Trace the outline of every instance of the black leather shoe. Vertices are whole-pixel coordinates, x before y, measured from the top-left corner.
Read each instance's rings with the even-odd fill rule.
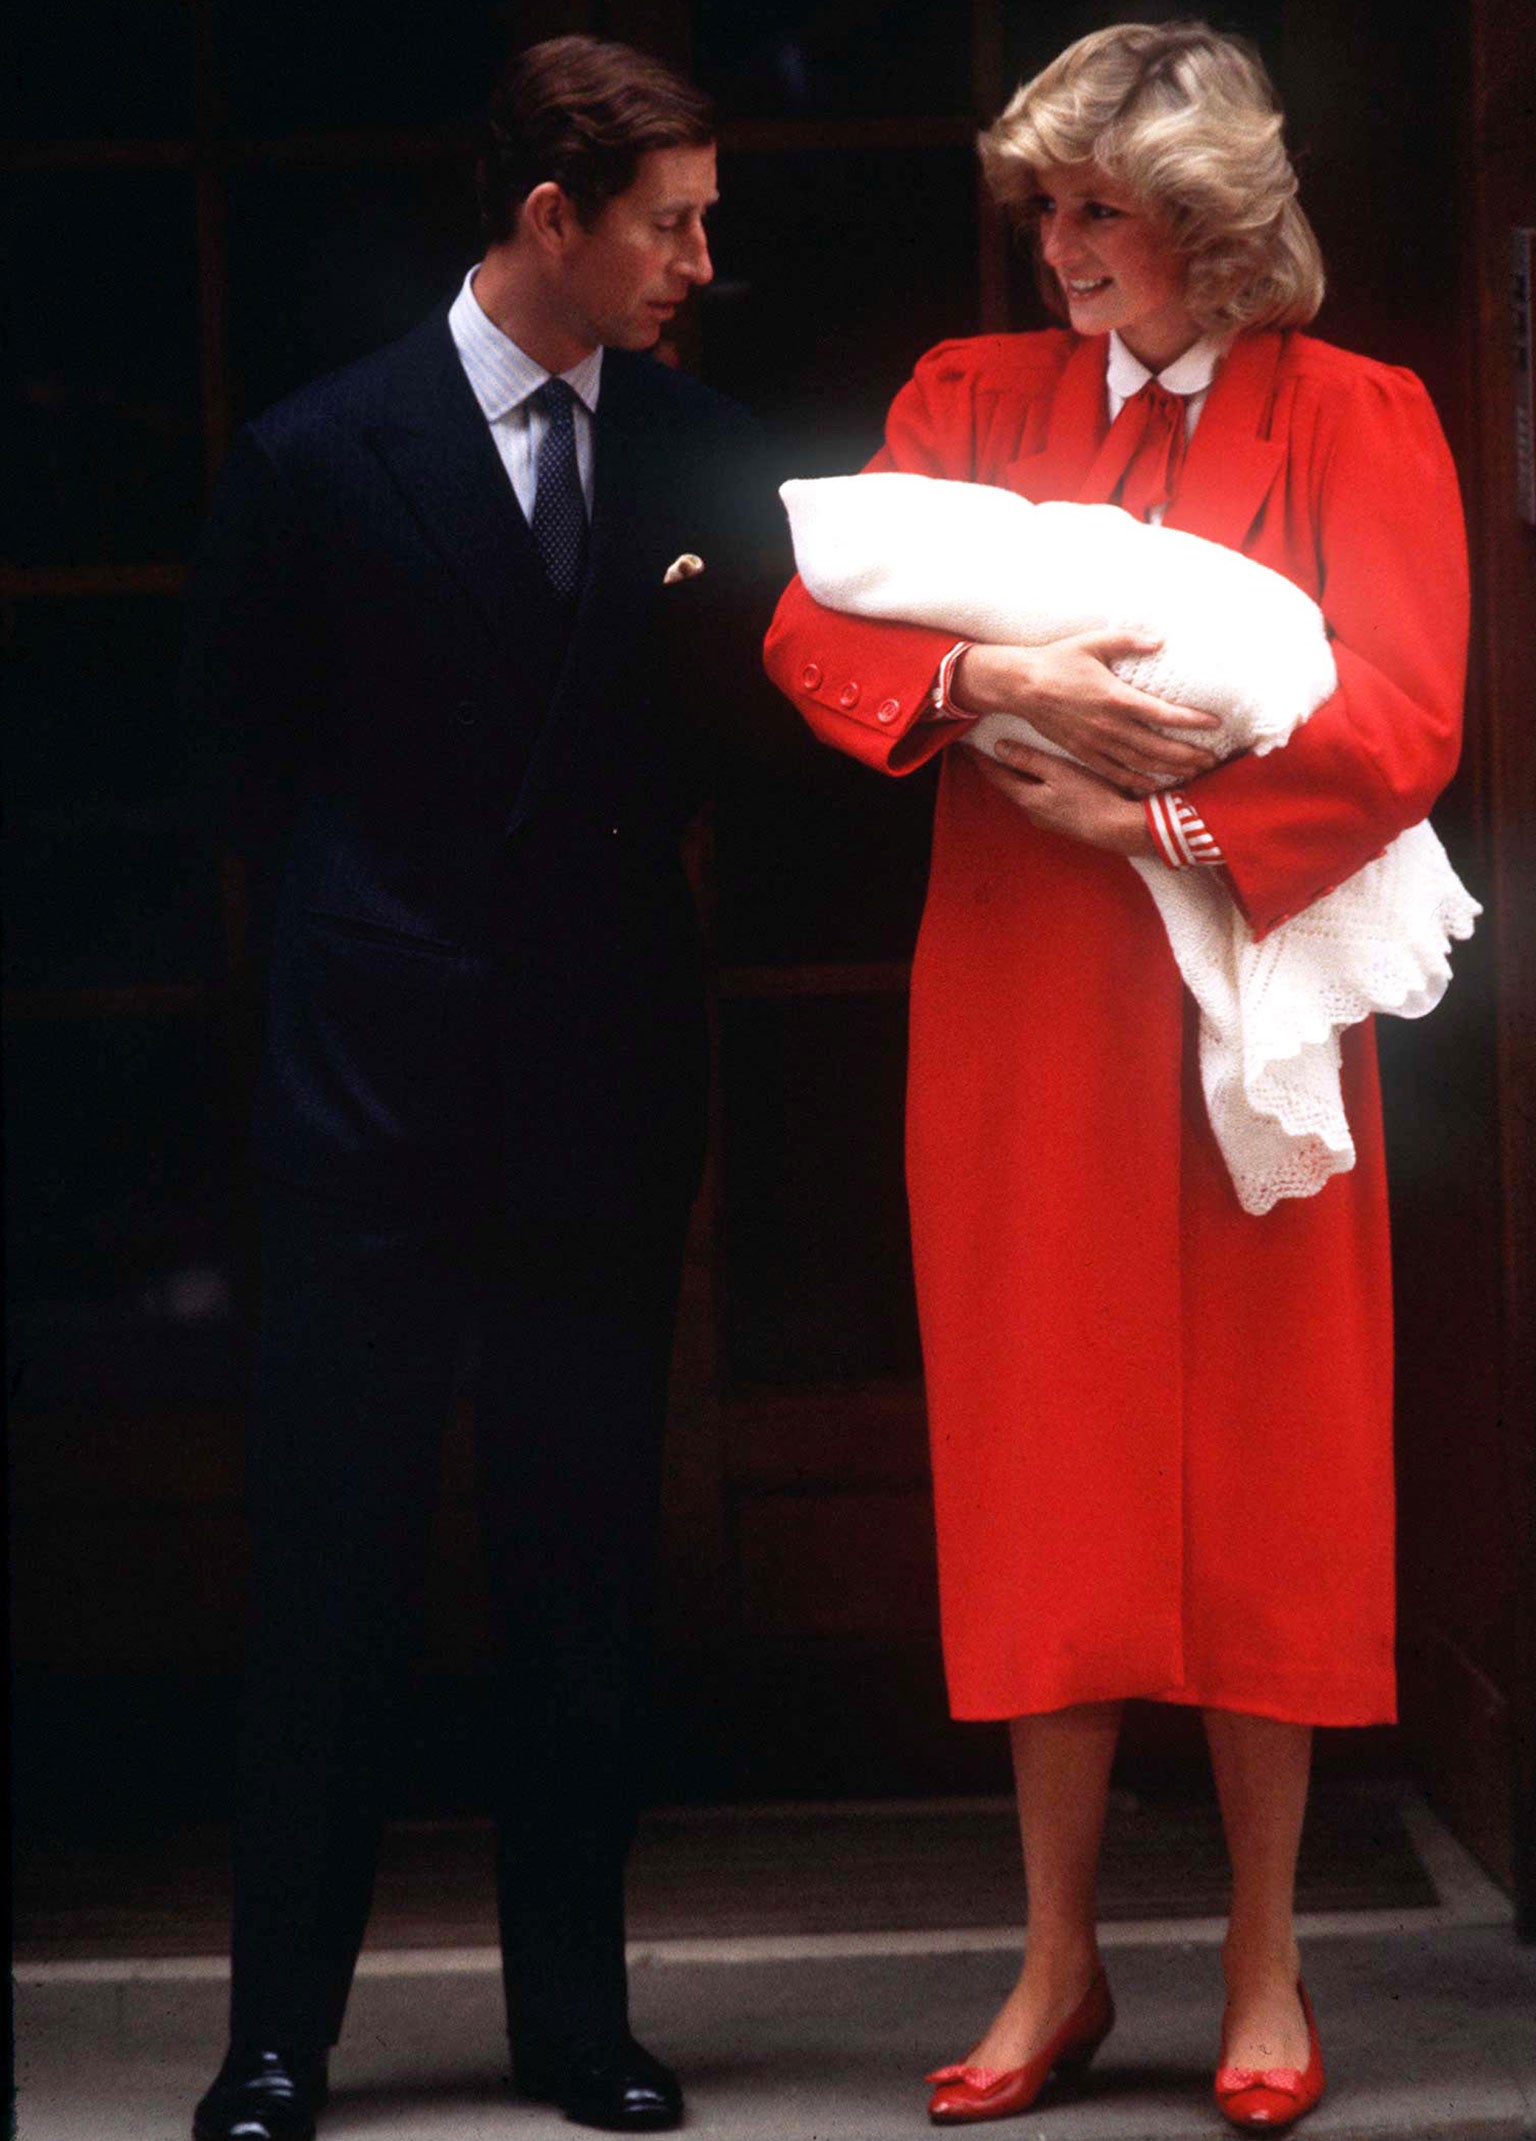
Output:
[[[317,2119],[327,2100],[328,2089],[325,2057],[295,2057],[279,2051],[232,2046],[213,2084],[195,2108],[193,2127],[194,2141],[313,2141]]]
[[[557,2104],[571,2121],[605,2130],[623,2132],[661,2131],[679,2126],[683,2116],[683,2096],[677,2075],[629,2036],[609,2048],[563,2055],[525,2048],[513,2050],[513,2086],[525,2097]]]

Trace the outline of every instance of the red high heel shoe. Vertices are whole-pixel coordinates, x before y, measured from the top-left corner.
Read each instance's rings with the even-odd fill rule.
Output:
[[[929,2104],[929,2117],[936,2124],[969,2123],[1017,2115],[1030,2107],[1053,2072],[1063,2078],[1080,2078],[1114,2025],[1115,2012],[1104,1971],[1100,1965],[1080,2005],[1031,2062],[1010,2071],[957,2064],[943,2067],[924,2077],[938,2086]]]
[[[1214,2091],[1216,2105],[1232,2126],[1248,2131],[1279,2132],[1291,2126],[1314,2108],[1324,2093],[1325,2077],[1315,2016],[1304,1983],[1297,1986],[1308,2028],[1309,2052],[1306,2070],[1283,2069],[1253,2070],[1222,2065],[1215,2076]]]

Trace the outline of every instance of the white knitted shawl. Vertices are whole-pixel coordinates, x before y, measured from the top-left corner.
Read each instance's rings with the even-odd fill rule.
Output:
[[[1337,687],[1324,618],[1314,601],[1281,575],[1235,551],[1186,532],[1142,524],[1116,506],[1031,502],[997,487],[892,472],[783,485],[801,580],[814,598],[832,609],[932,626],[978,642],[1036,645],[1085,631],[1127,631],[1158,637],[1159,651],[1113,664],[1123,679],[1173,703],[1219,714],[1223,727],[1198,734],[1217,755],[1277,750]],[[1341,1030],[1377,1012],[1420,1018],[1437,1004],[1450,979],[1449,940],[1468,938],[1480,907],[1460,883],[1428,822],[1410,828],[1349,879],[1255,942],[1217,871],[1132,858],[1158,907],[1179,969],[1200,1009],[1200,1070],[1209,1117],[1243,1209],[1261,1215],[1282,1198],[1310,1196],[1356,1159],[1339,1081]],[[1016,715],[990,715],[967,727],[964,742],[991,755],[1003,734],[1067,756]]]

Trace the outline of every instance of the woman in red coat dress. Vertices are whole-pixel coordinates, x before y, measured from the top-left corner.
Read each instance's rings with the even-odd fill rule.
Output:
[[[1215,764],[1199,744],[1204,721],[1125,686],[1107,665],[1133,643],[1097,637],[1022,650],[828,612],[792,583],[768,637],[768,669],[822,739],[895,775],[943,751],[930,884],[912,975],[908,1174],[932,1439],[946,1664],[955,1715],[1010,1720],[1029,1901],[1028,1951],[1017,1986],[961,2067],[942,2070],[932,2116],[950,2123],[1023,2110],[1052,2070],[1089,2056],[1112,2019],[1095,1942],[1094,1877],[1121,1700],[1134,1696],[1202,1707],[1234,1871],[1218,2102],[1235,2125],[1286,2125],[1317,2101],[1322,2067],[1298,1974],[1292,1895],[1313,1728],[1393,1718],[1391,1277],[1379,1097],[1370,1028],[1344,1036],[1344,1093],[1358,1152],[1354,1170],[1258,1218],[1241,1211],[1205,1118],[1194,1053],[1194,1017],[1155,910],[1126,855],[1216,869],[1257,936],[1331,889],[1424,815],[1456,764],[1466,631],[1466,571],[1457,484],[1432,406],[1415,376],[1304,336],[1323,287],[1263,66],[1244,44],[1187,23],[1113,28],[1081,40],[1019,92],[981,143],[993,192],[1034,233],[1045,288],[1069,328],[948,343],[928,353],[892,407],[877,467],[1001,485],[1035,500],[1106,501],[1234,547],[1288,576],[1322,605],[1339,687],[1282,751]],[[1015,747],[1007,769],[954,745],[968,715],[1020,713],[1080,763]],[[1180,800],[1144,802],[1172,774]]]

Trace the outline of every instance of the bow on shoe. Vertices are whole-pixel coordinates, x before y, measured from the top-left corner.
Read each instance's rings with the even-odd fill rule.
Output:
[[[1310,2112],[1322,2097],[1326,2082],[1315,2016],[1304,1985],[1298,1983],[1298,1992],[1308,2030],[1309,2052],[1307,2068],[1254,2070],[1228,2066],[1218,2067],[1214,2091],[1216,2105],[1230,2125],[1244,2131],[1285,2131]]]
[[[1251,2070],[1238,2068],[1225,2068],[1221,2070],[1220,2087],[1223,2094],[1231,2094],[1257,2087],[1261,2087],[1296,2096],[1301,2094],[1303,2078],[1302,2069]]]

